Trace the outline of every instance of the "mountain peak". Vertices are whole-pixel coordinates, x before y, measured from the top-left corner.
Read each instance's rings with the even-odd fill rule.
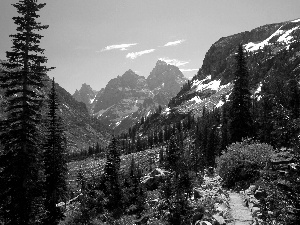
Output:
[[[134,79],[132,78],[138,79],[139,75],[138,75],[132,70],[130,69],[126,71],[121,77],[124,79]]]
[[[127,70],[126,72],[131,73],[136,73],[131,69]]]
[[[156,66],[164,65],[168,65],[167,64],[166,62],[159,59],[156,63]]]

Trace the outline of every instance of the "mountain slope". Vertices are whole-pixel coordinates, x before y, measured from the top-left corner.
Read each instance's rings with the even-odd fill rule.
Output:
[[[64,124],[65,132],[67,139],[67,148],[68,152],[77,152],[82,150],[86,150],[90,146],[98,142],[100,145],[105,146],[110,138],[110,132],[108,128],[102,124],[96,119],[90,116],[86,106],[84,103],[76,101],[66,90],[56,83],[56,88],[59,100],[60,106],[59,105],[60,114],[63,120]],[[4,119],[5,115],[4,108],[2,104],[5,104],[5,100],[3,96],[3,90],[0,90],[0,119]],[[44,91],[46,95],[49,91],[51,86],[51,81],[49,77],[46,77]],[[0,61],[0,76],[3,68]],[[43,110],[43,115],[46,115],[45,108]]]
[[[159,105],[166,106],[171,98],[175,96],[186,81],[187,80],[176,66],[170,65],[162,61],[158,60],[155,66],[147,78],[138,75],[131,70],[126,71],[123,75],[109,81],[109,82],[101,93],[101,95],[96,96],[93,105],[86,103],[92,110],[92,114],[98,118],[102,122],[118,133],[126,130],[135,123],[140,120],[142,116],[149,115],[149,113],[154,112]],[[78,95],[77,91],[73,96]]]
[[[176,109],[178,113],[183,113],[192,112],[199,115],[204,105],[210,109],[221,106],[228,98],[231,92],[233,85],[235,66],[235,55],[238,44],[242,43],[247,54],[247,60],[250,77],[250,85],[253,95],[259,96],[261,89],[262,83],[269,79],[274,79],[281,73],[285,76],[287,80],[293,77],[299,76],[299,62],[300,54],[299,50],[300,24],[300,20],[296,20],[286,22],[267,25],[248,31],[226,37],[220,39],[212,45],[204,57],[203,64],[198,73],[191,81],[188,87],[183,88],[170,103],[169,106]]]
[[[88,86],[85,82],[79,90],[76,89],[75,93],[73,95],[74,99],[78,101],[79,102],[84,102],[87,107],[90,113],[92,112],[95,105],[95,100],[97,96],[101,95],[101,94],[103,91],[103,89],[99,91],[96,91],[91,88],[89,84]]]

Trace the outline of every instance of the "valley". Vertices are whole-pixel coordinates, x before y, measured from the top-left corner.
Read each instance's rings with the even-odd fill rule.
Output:
[[[57,51],[52,57],[59,54],[57,79],[49,76],[55,68],[49,67],[40,40],[44,37],[39,33],[49,27],[37,22],[39,12],[46,4],[30,0],[19,0],[14,6],[20,17],[12,17],[17,27],[17,34],[9,36],[12,40],[12,47],[0,61],[0,224],[11,225],[35,224],[66,225],[96,225],[100,224],[129,225],[215,225],[253,224],[258,225],[273,224],[279,225],[300,224],[300,18],[262,25],[248,31],[231,34],[225,25],[222,30],[225,37],[217,38],[206,51],[201,67],[192,66],[193,50],[192,40],[190,23],[186,24],[181,15],[194,17],[192,11],[187,15],[183,7],[178,8],[178,13],[168,14],[175,5],[166,8],[158,6],[165,3],[146,4],[149,9],[144,9],[140,4],[131,5],[129,12],[140,9],[144,17],[137,23],[132,21],[139,13],[123,13],[129,2],[121,6],[108,2],[100,6],[110,12],[109,16],[98,8],[95,14],[87,1],[81,12],[88,9],[89,13],[99,20],[96,27],[93,20],[86,22],[82,17],[73,27],[66,25],[72,20],[60,21],[54,25],[55,29],[63,24],[61,42],[55,39],[56,32],[45,32],[49,37],[44,43]],[[72,90],[64,78],[58,75],[65,67],[61,61],[69,66],[70,84],[80,84],[72,94],[65,89]],[[149,19],[148,10],[163,13],[156,18]],[[98,26],[102,27],[101,38],[89,39],[97,34]],[[171,22],[176,19],[177,24],[171,23],[160,24],[168,15]],[[156,29],[155,36],[149,31],[154,20]],[[122,35],[113,35],[108,33],[119,29],[123,31]],[[165,39],[163,31],[170,31],[172,39]],[[117,20],[120,24],[111,29],[107,26]],[[67,28],[73,34],[71,38],[63,31]],[[49,2],[50,8],[55,6],[56,2]],[[109,17],[110,23],[101,22]],[[126,24],[136,24],[123,29]],[[77,7],[79,2],[69,6]],[[83,24],[87,27],[78,29]]]

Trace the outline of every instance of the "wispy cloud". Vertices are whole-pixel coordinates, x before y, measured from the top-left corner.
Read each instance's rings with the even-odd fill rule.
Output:
[[[128,48],[131,48],[129,47],[134,46],[138,44],[139,43],[133,43],[131,44],[125,44],[113,45],[107,46],[103,49],[100,51],[102,52],[111,50],[118,49],[122,51],[128,50]]]
[[[200,69],[180,69],[182,73],[183,72],[187,72],[198,71]]]
[[[156,50],[154,49],[147,49],[149,50],[145,50],[138,52],[132,52],[127,54],[126,57],[127,58],[135,59],[136,58],[142,55],[150,53]]]
[[[182,61],[177,59],[161,58],[159,59],[167,63],[168,64],[177,66],[177,67],[185,65],[189,63],[188,61]]]
[[[186,40],[181,39],[183,40],[172,41],[174,42],[169,42],[164,45],[164,47],[173,46],[179,45],[180,44],[184,42]]]

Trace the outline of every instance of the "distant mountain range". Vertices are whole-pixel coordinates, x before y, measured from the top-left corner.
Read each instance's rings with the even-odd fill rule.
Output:
[[[147,117],[157,109],[159,105],[164,106],[160,115],[159,124],[150,124],[154,126],[160,126],[174,118],[178,118],[182,115],[190,113],[196,116],[200,116],[204,106],[211,110],[216,107],[221,107],[229,98],[233,85],[235,66],[235,55],[238,44],[242,43],[247,53],[248,68],[250,73],[250,84],[253,97],[260,98],[262,85],[266,80],[282,78],[288,80],[292,78],[298,78],[300,73],[300,19],[291,21],[266,25],[244,32],[221,38],[210,47],[197,74],[188,82],[181,72],[177,67],[159,60],[147,78],[140,76],[131,70],[126,71],[123,75],[110,80],[104,89],[97,91],[93,90],[88,84],[83,84],[81,88],[72,95],[57,84],[57,90],[61,104],[60,109],[66,125],[66,132],[68,139],[68,151],[77,151],[97,142],[105,146],[110,137],[111,129],[116,133],[124,132],[143,117]],[[45,93],[50,88],[50,79],[47,79]],[[5,116],[2,108],[0,106],[0,118]],[[0,105],[4,98],[0,89]],[[0,73],[2,69],[0,60]]]
[[[106,87],[98,92],[93,90],[89,85],[83,84],[80,90],[76,90],[73,96],[76,100],[85,103],[89,109],[91,114],[95,116],[103,123],[107,125],[117,133],[125,131],[136,122],[140,120],[142,116],[149,115],[149,113],[154,112],[159,105],[163,107],[167,105],[170,99],[176,95],[187,80],[177,66],[170,65],[163,61],[158,60],[155,66],[147,78],[138,75],[131,70],[126,71],[123,75],[109,81]]]

